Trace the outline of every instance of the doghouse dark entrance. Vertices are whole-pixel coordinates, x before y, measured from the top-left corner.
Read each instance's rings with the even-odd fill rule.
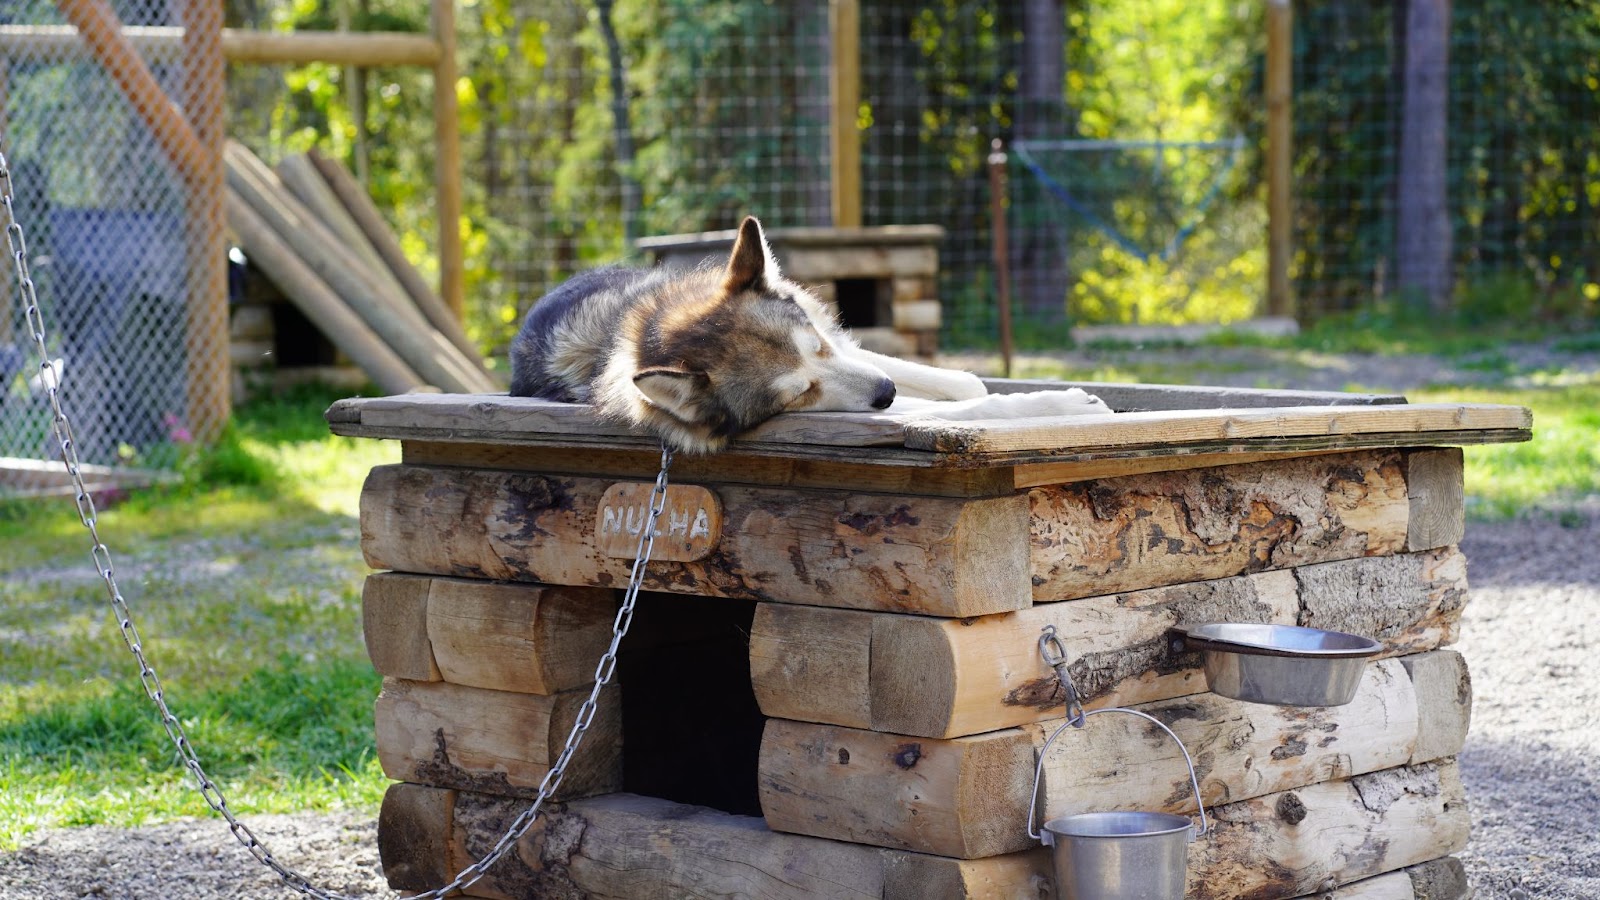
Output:
[[[618,677],[621,685],[624,743],[624,791],[699,805],[743,815],[761,815],[757,786],[757,765],[764,722],[751,687],[748,641],[756,605],[743,601],[643,592],[639,595],[634,621],[618,652]]]
[[[843,324],[849,328],[866,328],[889,324],[892,315],[887,303],[883,302],[882,280],[869,278],[846,278],[835,281],[835,298]]]

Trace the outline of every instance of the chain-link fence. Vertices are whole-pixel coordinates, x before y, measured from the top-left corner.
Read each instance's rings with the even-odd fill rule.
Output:
[[[1444,39],[1448,48],[1447,139],[1444,172],[1449,221],[1441,250],[1449,262],[1457,305],[1468,316],[1594,315],[1600,288],[1600,4],[1588,2],[1526,4],[1509,0],[1456,0]],[[1297,5],[1294,54],[1296,286],[1305,316],[1368,308],[1394,292],[1404,260],[1398,257],[1401,193],[1406,186],[1401,157],[1407,109],[1407,57],[1424,39],[1406,3],[1324,0]]]
[[[125,0],[115,3],[7,3],[0,7],[0,137],[10,161],[17,217],[25,232],[30,263],[65,404],[73,411],[77,451],[83,462],[127,468],[170,466],[191,442],[213,436],[227,417],[226,260],[220,202],[220,144],[222,121],[220,10],[214,3]],[[49,459],[51,417],[9,266],[0,295],[0,458],[0,492],[45,489],[26,461]],[[135,27],[127,41],[118,24]]]
[[[1264,9],[1225,0],[858,0],[863,224],[936,224],[945,228],[940,286],[945,347],[992,341],[996,317],[987,155],[995,137],[1009,146],[1007,210],[1018,339],[1055,347],[1074,321],[1230,321],[1257,313],[1266,283]],[[836,57],[827,0],[482,0],[457,6],[458,83],[466,193],[463,233],[468,331],[498,358],[528,307],[573,272],[628,256],[634,237],[725,228],[751,212],[775,227],[831,224],[830,81]],[[216,318],[215,253],[196,249],[222,231],[184,169],[184,130],[126,98],[134,81],[62,28],[94,2],[27,3],[0,3],[4,139],[13,151],[20,202],[73,403],[84,408],[85,456],[104,463],[171,456],[179,439],[208,430],[214,390],[225,390]],[[1459,0],[1448,33],[1447,262],[1460,304],[1492,313],[1593,311],[1600,292],[1600,130],[1600,7],[1588,2],[1527,7],[1508,0]],[[1306,0],[1294,11],[1294,282],[1302,318],[1370,306],[1391,296],[1409,260],[1400,243],[1408,47],[1419,38],[1406,5],[1360,0]],[[432,73],[427,68],[233,64],[227,70],[228,133],[271,161],[314,145],[358,171],[409,251],[431,276],[436,233]],[[109,6],[131,27],[149,74],[199,142],[208,100],[178,29],[186,10],[217,10],[198,0],[119,0]],[[228,0],[227,25],[250,29],[429,31],[428,6],[420,0]],[[0,456],[39,456],[43,433],[40,405],[15,351],[20,312],[11,301],[0,313]]]
[[[929,223],[944,227],[940,286],[946,346],[983,343],[996,336],[987,160],[991,140],[1095,138],[1170,143],[1179,161],[1097,152],[1090,182],[1071,185],[1104,212],[1105,224],[1168,247],[1141,211],[1121,208],[1158,190],[1183,238],[1152,258],[1101,260],[1105,232],[1076,222],[1025,169],[1013,166],[1011,204],[1019,334],[1059,344],[1070,318],[1170,320],[1240,318],[1253,313],[1264,277],[1261,205],[1252,175],[1258,153],[1234,144],[1238,129],[1228,97],[1241,96],[1260,16],[1221,2],[1146,6],[1123,3],[861,0],[859,54],[862,217],[866,226]],[[730,228],[747,212],[775,227],[831,225],[830,80],[834,59],[827,0],[784,4],[741,0],[574,2],[570,0],[484,0],[462,8],[459,20],[463,154],[467,178],[467,306],[470,328],[492,354],[498,354],[536,298],[576,271],[627,256],[634,237]],[[359,127],[349,105],[348,73],[326,65],[284,71],[297,96],[234,111],[238,137],[270,160],[318,140],[357,170],[363,166],[358,131],[370,132],[371,187],[404,231],[426,236],[429,166],[427,74],[392,69],[370,73]],[[1159,82],[1130,81],[1130,65],[1108,61],[1112,48],[1132,35],[1169,57]],[[416,4],[396,4],[365,21],[377,27],[425,29]],[[351,21],[335,2],[293,21],[298,28],[325,28]],[[264,3],[234,24],[273,28],[289,21]],[[1195,84],[1222,84],[1223,100],[1184,105]],[[1221,150],[1183,149],[1197,141],[1214,141]],[[1125,171],[1143,167],[1143,181],[1129,182]]]

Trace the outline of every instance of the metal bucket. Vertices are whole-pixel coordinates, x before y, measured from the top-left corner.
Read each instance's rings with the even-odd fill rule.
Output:
[[[1084,712],[1066,668],[1065,656],[1051,626],[1047,627],[1039,647],[1046,662],[1054,668],[1066,692],[1068,717],[1047,739],[1039,754],[1028,816],[1029,834],[1051,848],[1057,899],[1062,900],[1184,900],[1187,845],[1209,829],[1194,766],[1185,746],[1165,724],[1143,712],[1117,707]],[[1160,812],[1124,811],[1089,813],[1055,818],[1045,822],[1041,831],[1034,831],[1042,770],[1053,741],[1069,727],[1082,727],[1087,717],[1107,713],[1123,713],[1140,717],[1160,727],[1178,746],[1185,759],[1200,818],[1198,831],[1189,818]]]
[[[1194,828],[1186,817],[1154,812],[1103,812],[1057,818],[1044,823],[1044,842],[1051,847],[1057,894],[1063,900],[1181,900],[1184,896],[1188,844],[1193,838]]]

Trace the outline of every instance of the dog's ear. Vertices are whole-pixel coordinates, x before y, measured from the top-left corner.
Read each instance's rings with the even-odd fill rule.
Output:
[[[639,369],[633,376],[634,385],[653,403],[681,419],[694,420],[694,410],[709,385],[709,378],[705,373],[672,367],[661,366]]]
[[[754,216],[747,216],[741,224],[728,263],[724,285],[729,295],[748,290],[761,290],[780,273],[759,221]]]

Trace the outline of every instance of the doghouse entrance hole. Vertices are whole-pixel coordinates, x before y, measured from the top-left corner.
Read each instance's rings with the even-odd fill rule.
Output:
[[[337,350],[328,338],[297,308],[285,301],[271,305],[274,333],[274,351],[277,367],[325,366],[335,364],[338,357]]]
[[[618,651],[623,720],[624,790],[637,794],[710,807],[739,815],[761,815],[756,777],[763,720],[754,696],[749,673],[748,641],[756,605],[747,601],[640,592],[631,629]]]
[[[887,320],[880,308],[880,283],[878,279],[865,278],[838,279],[835,283],[835,298],[844,326],[848,328],[868,328],[887,324]]]

